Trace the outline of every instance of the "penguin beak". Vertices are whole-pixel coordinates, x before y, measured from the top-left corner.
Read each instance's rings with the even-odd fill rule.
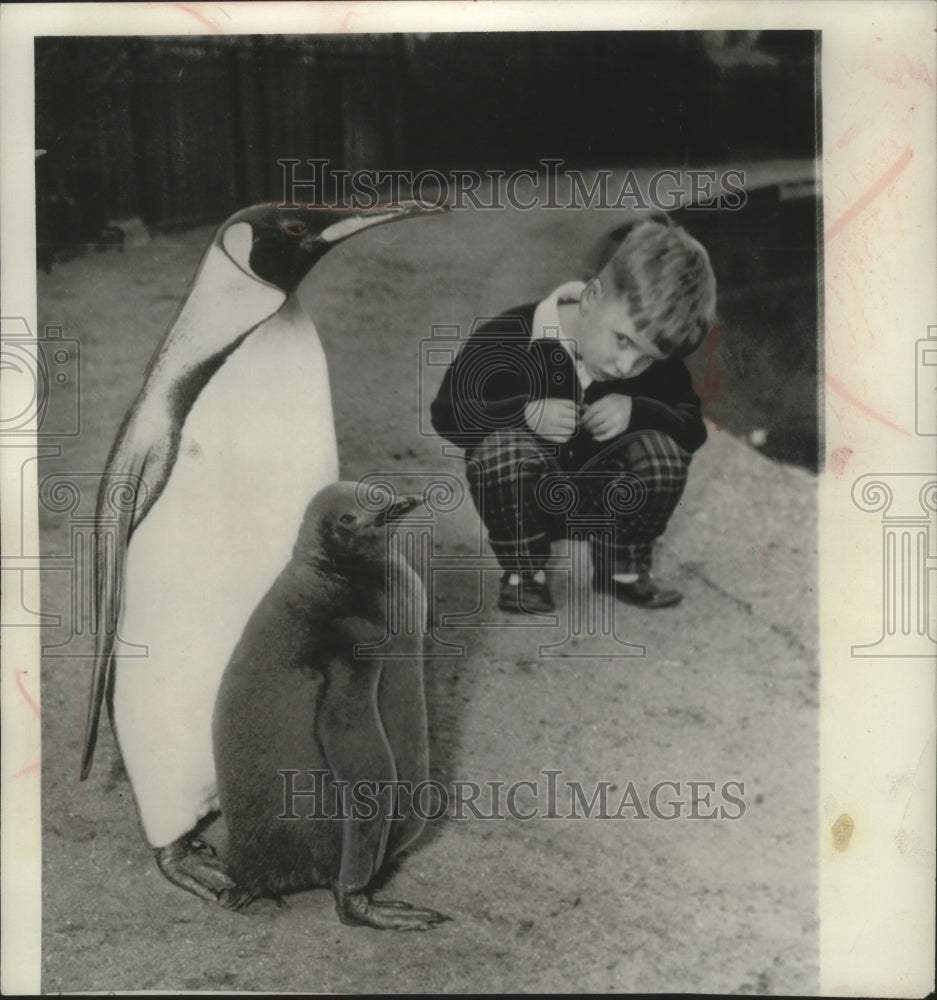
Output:
[[[328,226],[318,234],[317,241],[329,243],[337,243],[367,228],[413,216],[439,213],[448,211],[448,206],[424,205],[416,201],[386,206],[380,206],[352,214]]]
[[[374,524],[379,527],[392,522],[399,520],[418,506],[425,504],[425,497],[421,494],[402,495],[385,510],[378,513],[374,520]]]

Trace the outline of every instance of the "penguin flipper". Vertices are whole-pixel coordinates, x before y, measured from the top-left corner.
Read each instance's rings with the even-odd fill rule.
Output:
[[[97,544],[95,552],[92,631],[95,635],[95,656],[81,762],[80,780],[86,780],[92,766],[102,708],[110,685],[113,649],[121,604],[125,557],[132,532],[149,511],[161,493],[169,474],[172,448],[161,454],[147,448],[134,449],[130,446],[136,421],[133,409],[118,434],[101,481],[97,499],[95,529]],[[156,473],[145,479],[145,473]]]
[[[353,653],[354,644],[373,639],[373,626],[359,619],[341,619],[332,626],[350,642],[346,653],[332,657],[327,668],[327,684],[318,719],[318,736],[334,780],[346,783],[354,802],[342,825],[342,848],[338,881],[352,891],[364,888],[376,874],[384,858],[391,824],[390,810],[386,809],[388,791],[392,791],[397,775],[392,751],[378,711],[377,692],[383,661],[378,657],[356,660]],[[357,791],[371,792],[363,812],[356,817]]]
[[[81,781],[85,781],[91,770],[96,743],[102,707],[110,680],[110,655],[103,659],[96,659],[93,669],[91,688],[82,752],[80,776]]]

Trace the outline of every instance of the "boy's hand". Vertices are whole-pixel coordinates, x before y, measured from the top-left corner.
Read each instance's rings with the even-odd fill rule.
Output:
[[[601,398],[586,408],[583,413],[582,422],[584,427],[596,441],[605,441],[622,433],[629,427],[632,411],[632,397],[625,395],[613,393]]]
[[[524,411],[525,421],[532,432],[543,439],[556,443],[566,443],[576,430],[578,407],[573,401],[562,399],[545,399],[531,402],[526,405]]]

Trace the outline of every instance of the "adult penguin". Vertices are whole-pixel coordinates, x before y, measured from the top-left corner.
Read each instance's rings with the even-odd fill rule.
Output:
[[[203,257],[193,284],[147,369],[142,390],[121,425],[109,457],[98,500],[98,526],[103,528],[114,479],[136,485],[134,501],[120,506],[113,552],[101,543],[97,557],[95,662],[82,762],[82,780],[90,771],[102,703],[108,695],[112,721],[146,837],[161,871],[172,883],[210,900],[231,883],[211,848],[196,836],[203,819],[217,808],[210,718],[222,673],[247,619],[288,559],[309,496],[338,477],[337,451],[326,361],[316,330],[295,292],[318,258],[337,243],[367,227],[428,211],[415,203],[357,211],[268,204],[243,209],[221,225]],[[148,647],[144,659],[116,656],[115,637]]]
[[[253,613],[224,673],[214,712],[213,731],[220,804],[228,830],[227,870],[237,884],[221,894],[222,905],[238,909],[259,896],[276,896],[298,889],[331,884],[339,917],[345,923],[400,930],[424,930],[447,918],[435,911],[371,897],[369,887],[385,860],[414,841],[424,824],[413,804],[414,789],[429,778],[428,743],[422,662],[427,603],[419,575],[389,542],[388,526],[422,502],[422,497],[402,496],[375,512],[358,505],[355,483],[340,482],[323,488],[309,503],[291,559]],[[335,797],[333,781],[343,784],[344,794]]]

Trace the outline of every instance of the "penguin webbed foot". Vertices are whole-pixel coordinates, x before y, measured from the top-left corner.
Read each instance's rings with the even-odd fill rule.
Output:
[[[219,901],[222,893],[235,888],[235,884],[218,858],[213,847],[205,841],[189,836],[184,836],[169,844],[154,851],[157,866],[164,877],[175,885],[203,899],[214,902]]]
[[[256,901],[263,899],[273,900],[278,909],[289,908],[288,902],[280,895],[267,889],[252,889],[245,885],[235,883],[232,887],[224,889],[218,894],[218,903],[224,908],[237,912],[241,911]]]
[[[218,895],[217,901],[223,908],[235,911],[240,911],[257,899],[257,895],[246,888],[235,884],[233,887],[223,889]]]
[[[433,910],[417,908],[403,901],[373,899],[363,890],[353,890],[335,881],[333,885],[333,893],[336,903],[336,911],[341,922],[351,926],[368,926],[376,928],[403,931],[425,931],[452,918]]]

